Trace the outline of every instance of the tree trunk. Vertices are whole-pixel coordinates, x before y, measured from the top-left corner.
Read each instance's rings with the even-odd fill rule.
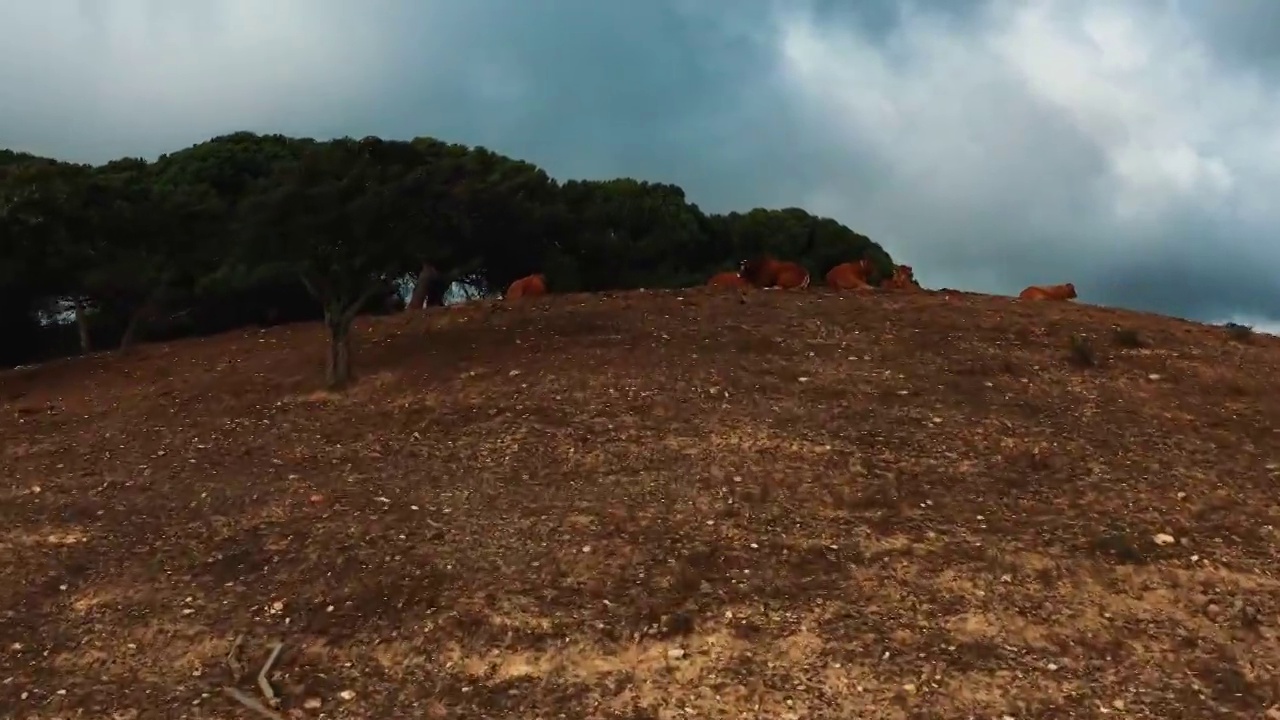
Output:
[[[74,316],[77,327],[79,338],[80,350],[82,354],[90,354],[92,347],[89,322],[85,298],[77,297],[74,302]]]
[[[411,310],[422,310],[427,303],[429,290],[432,283],[438,274],[437,270],[430,264],[426,262],[423,266],[417,278],[406,309]]]
[[[160,308],[166,287],[162,284],[155,287],[146,295],[142,297],[136,306],[132,310],[118,348],[122,354],[128,352],[137,341],[139,332],[144,324],[156,310]]]
[[[326,368],[326,383],[329,388],[335,390],[344,388],[354,379],[351,361],[351,329],[354,319],[346,313],[326,313],[325,322],[329,337],[329,344]]]
[[[118,349],[120,353],[127,353],[135,345],[140,330],[144,320],[150,309],[150,302],[144,302],[137,306],[131,313],[120,342]]]

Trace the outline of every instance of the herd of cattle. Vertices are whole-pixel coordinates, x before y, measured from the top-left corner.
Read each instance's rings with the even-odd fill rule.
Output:
[[[727,271],[716,274],[707,281],[708,287],[726,289],[784,289],[801,290],[809,287],[811,279],[809,271],[797,263],[764,256],[742,261],[737,272]],[[827,286],[839,291],[877,289],[870,281],[873,267],[869,259],[837,264],[826,275]],[[548,292],[545,274],[538,273],[518,279],[510,285],[505,295],[508,300],[544,295]],[[1062,285],[1027,287],[1018,297],[1025,300],[1052,300],[1065,301],[1077,298],[1074,284],[1067,283]],[[920,290],[922,286],[915,280],[912,267],[907,265],[895,265],[892,275],[881,280],[877,288],[891,290]]]

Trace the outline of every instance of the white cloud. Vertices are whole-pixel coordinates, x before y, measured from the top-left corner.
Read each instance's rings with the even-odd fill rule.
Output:
[[[378,28],[356,5],[315,0],[221,0],[217,2],[166,3],[159,0],[118,0],[95,2],[44,0],[38,3],[6,2],[0,5],[0,26],[5,27],[6,42],[0,44],[0,106],[22,109],[26,124],[37,118],[73,133],[93,134],[97,139],[171,149],[218,133],[331,112],[347,103],[384,69],[388,59],[379,53]],[[59,148],[27,148],[64,156],[75,140],[66,137]],[[0,123],[0,145],[8,130]],[[102,138],[107,127],[116,135]]]
[[[893,245],[890,250],[911,259],[936,258],[942,285],[967,279],[987,290],[1010,292],[1032,282],[1049,282],[1095,263],[1135,264],[1154,252],[1198,257],[1204,252],[1169,230],[1192,218],[1221,232],[1219,253],[1235,258],[1280,265],[1280,247],[1268,235],[1280,222],[1280,208],[1270,198],[1280,176],[1280,93],[1257,76],[1219,63],[1190,22],[1172,12],[1173,4],[1118,3],[1111,0],[1038,0],[990,2],[975,24],[909,9],[887,41],[870,37],[853,28],[817,24],[811,15],[794,12],[778,16],[779,87],[805,112],[810,123],[851,157],[872,158],[880,172],[875,193],[853,193],[837,178],[814,192],[813,205]],[[1035,277],[1015,277],[994,266],[1004,262],[1011,268],[1042,267]]]

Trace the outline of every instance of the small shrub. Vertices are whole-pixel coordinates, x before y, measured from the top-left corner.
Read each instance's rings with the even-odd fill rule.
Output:
[[[1069,345],[1069,359],[1072,364],[1078,367],[1094,367],[1097,363],[1097,359],[1092,344],[1087,337],[1073,334],[1070,338]]]
[[[1123,348],[1136,349],[1148,347],[1148,344],[1137,331],[1131,328],[1117,328],[1114,332],[1114,340],[1117,345]]]
[[[1247,343],[1251,343],[1254,337],[1254,332],[1252,326],[1229,322],[1223,325],[1229,339],[1236,342]]]
[[[1089,539],[1088,545],[1090,550],[1097,555],[1109,558],[1122,565],[1139,565],[1146,564],[1149,560],[1148,554],[1142,546],[1131,534],[1117,528],[1110,528]]]

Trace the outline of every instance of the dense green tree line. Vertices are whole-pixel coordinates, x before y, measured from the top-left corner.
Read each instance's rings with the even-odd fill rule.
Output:
[[[517,277],[543,271],[553,292],[692,286],[748,256],[766,252],[799,261],[818,277],[836,263],[869,256],[884,275],[891,271],[891,260],[881,247],[830,219],[815,217],[798,208],[718,215],[703,213],[678,186],[627,179],[557,182],[536,166],[478,148],[421,138],[410,141],[346,138],[324,141],[243,132],[219,137],[150,162],[132,157],[90,167],[0,149],[0,364],[11,365],[103,347],[126,349],[141,339],[166,339],[297,320],[322,320],[331,338],[327,377],[334,386],[351,379],[351,321],[361,312],[392,312],[405,307],[398,294],[401,281],[416,278],[409,308],[442,303],[448,288],[464,286],[481,295],[496,293]]]

